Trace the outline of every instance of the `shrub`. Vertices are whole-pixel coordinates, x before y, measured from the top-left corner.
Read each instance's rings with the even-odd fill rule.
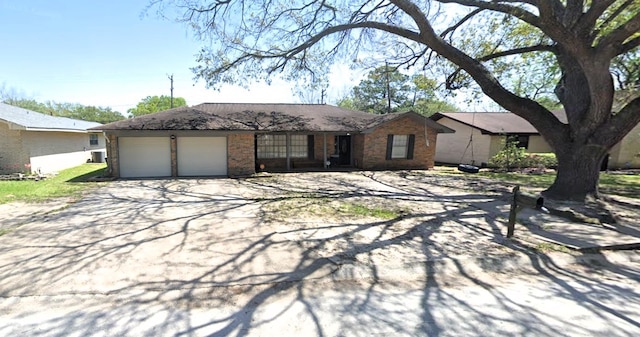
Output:
[[[557,167],[557,160],[555,154],[551,153],[538,153],[534,154],[526,153],[525,149],[517,146],[517,141],[513,140],[508,140],[505,145],[504,148],[490,159],[489,164],[491,166],[501,169],[509,170],[517,168],[519,169],[524,168],[553,168]]]
[[[535,154],[527,154],[525,161],[526,166],[522,167],[537,168],[557,168],[557,159],[554,153],[537,153]]]
[[[506,143],[501,151],[500,151],[489,160],[489,165],[502,169],[506,169],[519,168],[523,167],[524,162],[527,156],[525,149],[517,146],[517,141],[509,139]]]

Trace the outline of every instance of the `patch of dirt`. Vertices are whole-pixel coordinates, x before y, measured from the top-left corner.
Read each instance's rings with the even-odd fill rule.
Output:
[[[251,185],[248,190],[267,200],[263,210],[267,226],[272,226],[278,234],[304,248],[316,257],[326,257],[339,264],[356,262],[372,265],[421,263],[425,261],[464,256],[500,256],[513,254],[509,241],[504,239],[505,223],[505,214],[508,210],[507,195],[501,191],[506,188],[493,185],[486,189],[479,184],[420,171],[404,171],[400,172],[361,172],[299,173],[277,174],[267,178],[243,180],[242,184]],[[354,204],[358,207],[344,207]]]
[[[250,190],[269,201],[263,209],[269,226],[287,239],[306,249],[316,256],[329,258],[339,264],[356,262],[374,265],[393,263],[410,264],[423,261],[466,256],[509,256],[524,251],[556,251],[569,252],[566,248],[549,244],[523,230],[518,231],[517,239],[505,239],[512,185],[475,177],[443,175],[428,171],[365,172],[328,172],[276,174],[267,178],[243,180],[243,184],[251,185]],[[620,223],[640,223],[640,200],[612,197],[606,200],[584,206],[569,205],[576,218],[596,216],[593,212],[605,210]],[[394,215],[391,219],[349,212],[345,204],[358,205],[367,209],[384,210]]]

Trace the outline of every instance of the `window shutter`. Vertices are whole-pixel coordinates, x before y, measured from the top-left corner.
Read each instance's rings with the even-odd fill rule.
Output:
[[[393,135],[391,134],[389,134],[387,140],[386,156],[386,160],[391,160],[392,155],[393,143]]]
[[[407,159],[413,159],[414,152],[415,136],[416,135],[412,134],[408,136],[407,153]]]
[[[314,146],[314,135],[309,135],[307,136],[308,154],[308,159],[312,159],[311,160],[315,159]]]

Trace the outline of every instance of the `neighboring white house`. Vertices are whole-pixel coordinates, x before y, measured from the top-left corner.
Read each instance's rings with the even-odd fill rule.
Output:
[[[517,137],[520,146],[525,148],[528,153],[542,153],[553,152],[550,146],[530,123],[515,114],[507,112],[452,112],[448,113],[437,113],[430,117],[440,124],[455,130],[457,132],[439,135],[436,151],[435,161],[441,163],[457,164],[462,163],[483,166],[497,153],[503,148],[505,136]],[[609,169],[632,168],[640,168],[640,125],[638,125],[619,143],[612,148],[604,165]],[[552,111],[561,122],[567,122],[564,110]]]
[[[52,116],[5,104],[0,102],[0,174],[20,172],[32,172],[51,173],[91,161],[103,161],[105,154],[105,137],[100,133],[86,131],[89,128],[101,125],[100,123],[84,121],[61,117]]]
[[[524,147],[528,153],[540,153],[553,152],[548,144],[532,125],[522,118],[514,114],[506,112],[455,112],[451,113],[437,113],[430,117],[439,123],[456,131],[455,133],[439,135],[439,140],[436,150],[435,162],[457,164],[462,163],[483,166],[487,164],[491,158],[503,148],[506,136],[517,138],[520,147]]]
[[[640,124],[639,124],[627,134],[623,140],[614,146],[609,153],[608,164],[608,169],[624,169],[633,168],[635,169],[640,168]]]

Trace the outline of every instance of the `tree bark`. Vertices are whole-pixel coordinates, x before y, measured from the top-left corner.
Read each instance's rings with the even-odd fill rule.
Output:
[[[567,144],[556,150],[556,154],[558,161],[558,165],[556,178],[554,182],[543,194],[547,198],[558,200],[566,200],[583,201],[589,196],[599,198],[598,183],[601,164],[607,152],[606,147],[595,145],[583,145]]]

